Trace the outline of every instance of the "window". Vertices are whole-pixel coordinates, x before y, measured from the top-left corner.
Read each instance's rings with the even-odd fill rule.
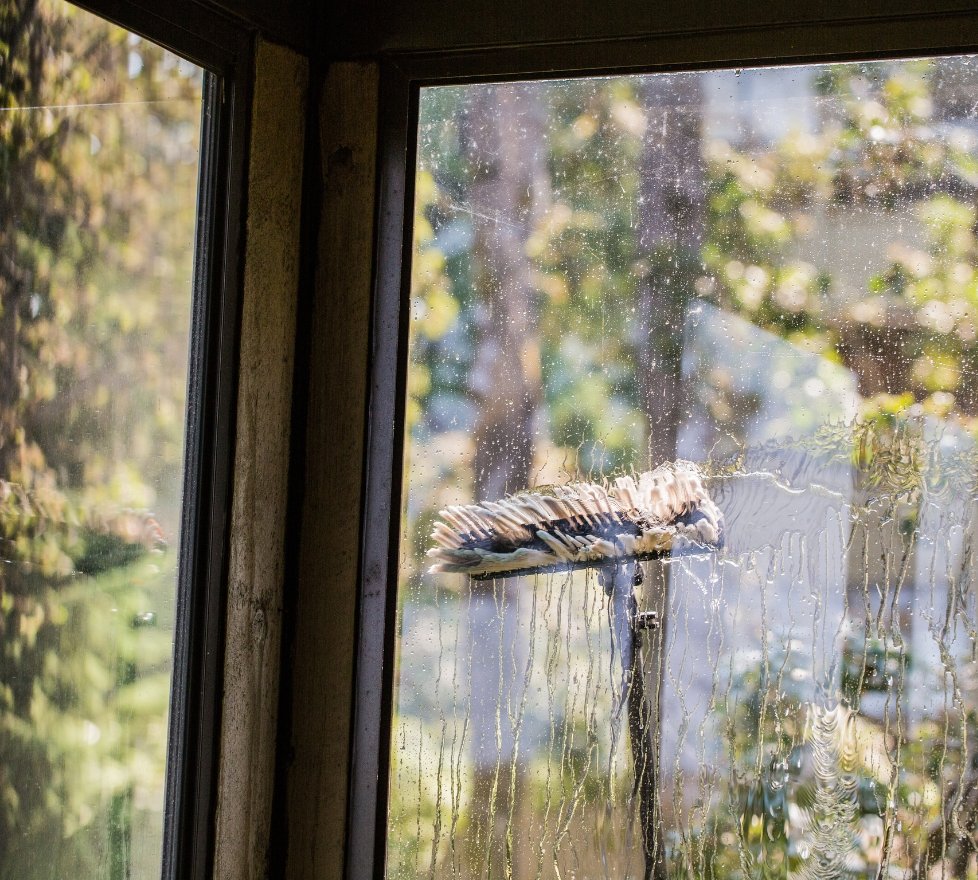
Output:
[[[139,22],[138,29],[173,32],[201,64],[61,0],[8,4],[0,14],[0,214],[0,615],[0,878],[160,876],[165,861],[189,877],[195,808],[208,809],[208,781],[198,793],[185,765],[192,758],[202,780],[210,771],[202,695],[214,682],[201,660],[206,644],[215,655],[213,627],[200,612],[215,595],[208,563],[222,554],[221,520],[209,517],[224,504],[225,465],[201,466],[228,437],[214,398],[223,381],[214,366],[233,326],[234,296],[222,300],[224,252],[234,240],[219,233],[231,212],[225,188],[233,82],[209,71],[229,72],[237,48],[227,24],[205,29],[209,40],[187,37],[123,5],[112,12]]]
[[[405,423],[405,487],[400,546],[386,858],[388,876],[811,876],[970,876],[976,869],[969,829],[978,818],[974,715],[974,533],[978,255],[975,208],[975,58],[929,59],[421,88],[418,114]],[[538,486],[544,498],[576,480],[601,484],[678,459],[692,461],[723,518],[723,541],[702,541],[643,565],[637,607],[656,614],[657,627],[622,634],[599,566],[578,562],[487,579],[431,569],[432,525],[440,520],[466,548],[480,544],[493,511],[449,511]],[[639,655],[639,674],[628,676],[627,638]],[[451,570],[453,554],[436,552],[435,563]],[[486,538],[476,550],[513,551]]]

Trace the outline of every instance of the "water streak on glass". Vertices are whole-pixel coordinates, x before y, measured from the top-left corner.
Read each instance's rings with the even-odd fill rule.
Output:
[[[157,46],[60,0],[12,1],[0,11],[0,677],[0,878],[23,880],[72,877],[119,878],[160,876],[162,851],[165,766],[180,524],[203,71]]]
[[[978,59],[955,58],[431,88],[421,92],[416,185],[405,495],[398,588],[396,678],[387,858],[389,877],[627,878],[975,878],[978,847],[978,559]],[[658,612],[660,626],[636,633],[654,774],[642,771],[615,620],[601,571],[587,567],[483,580],[429,571],[432,527],[447,506],[497,500],[530,487],[607,480],[679,458],[698,464],[726,523],[724,547],[642,563],[639,609]]]

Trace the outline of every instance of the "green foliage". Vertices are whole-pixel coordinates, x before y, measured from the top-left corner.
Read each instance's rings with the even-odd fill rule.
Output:
[[[179,518],[201,82],[201,71],[154,46],[60,0],[13,0],[0,10],[0,364],[0,878],[120,877],[157,868],[169,687],[175,554],[162,555],[161,527],[140,509],[154,507],[166,533],[176,536]],[[131,851],[133,825],[140,825],[142,857]]]
[[[4,828],[5,846],[0,877],[60,878],[78,870],[85,876],[125,876],[106,869],[112,823],[132,827],[134,810],[112,817],[121,800],[161,790],[167,729],[172,621],[168,616],[158,627],[135,626],[172,591],[174,557],[146,558],[95,579],[80,575],[53,582],[48,578],[35,578],[30,602],[3,594],[3,666],[16,671],[16,677],[5,678],[0,706],[0,751],[4,756],[0,826]],[[158,828],[143,841],[144,846],[160,833]]]
[[[640,246],[638,217],[651,108],[643,96],[642,78],[584,79],[540,84],[537,93],[546,131],[547,173],[541,198],[546,202],[522,252],[507,256],[531,267],[534,321],[522,327],[524,350],[540,371],[539,425],[527,457],[559,462],[566,472],[603,473],[640,465],[650,430],[637,376],[648,337],[636,338],[644,285],[651,279],[680,278],[670,291],[680,314],[705,299],[723,319],[772,334],[770,369],[790,376],[790,358],[800,351],[820,356],[813,384],[830,388],[831,373],[857,383],[859,418],[842,439],[815,402],[789,400],[791,429],[816,447],[835,444],[839,464],[859,472],[860,488],[888,495],[903,552],[913,543],[921,496],[939,504],[946,486],[973,485],[974,461],[932,463],[911,418],[925,413],[978,435],[978,160],[962,132],[948,134],[940,102],[952,62],[948,60],[825,66],[816,80],[818,125],[763,146],[748,138],[732,144],[703,132],[705,211],[701,252],[690,256],[678,245]],[[973,718],[941,753],[932,744],[948,734],[948,717],[923,718],[913,732],[892,730],[858,707],[865,694],[897,690],[912,660],[907,646],[869,632],[848,639],[840,670],[841,692],[873,754],[860,756],[858,789],[841,792],[809,769],[811,729],[812,682],[790,675],[811,667],[787,650],[735,671],[732,691],[716,711],[724,723],[731,779],[716,803],[705,806],[703,828],[681,842],[695,857],[684,877],[780,876],[801,870],[802,857],[786,834],[784,787],[791,784],[795,803],[807,809],[869,818],[885,814],[899,831],[899,858],[904,866],[926,846],[927,823],[939,820],[947,767],[965,765]],[[465,420],[451,443],[435,416],[439,400],[471,398],[472,332],[482,295],[473,282],[472,229],[478,215],[501,208],[471,203],[475,183],[493,171],[467,162],[468,91],[454,88],[434,90],[422,103],[418,188],[411,407],[416,449],[409,515],[422,526],[407,545],[417,572],[434,510],[463,496],[473,482],[472,449],[465,446]],[[745,389],[723,346],[697,377],[695,404],[717,430],[721,453],[742,449],[755,417],[778,391]],[[862,275],[816,245],[834,230],[868,227]],[[434,813],[433,801],[418,786],[419,817],[405,809],[394,838],[416,858],[422,844],[415,833]],[[902,757],[894,785],[879,769],[896,748]],[[666,321],[665,342],[683,350],[682,327]],[[961,86],[967,114],[973,115],[974,69]],[[406,602],[427,598],[428,582],[422,585]]]
[[[925,61],[908,64],[828,67],[818,80],[818,90],[834,99],[819,135],[790,135],[762,154],[717,142],[707,146],[710,163],[709,210],[704,258],[710,272],[697,283],[697,292],[758,325],[850,366],[859,378],[866,415],[906,392],[926,410],[958,420],[974,431],[978,412],[978,373],[975,224],[973,179],[967,171],[973,161],[956,140],[936,134],[931,85],[936,65]],[[792,257],[819,222],[848,222],[862,211],[915,213],[925,233],[926,251],[895,243],[887,250],[888,267],[871,278],[863,297],[839,289],[830,272]]]

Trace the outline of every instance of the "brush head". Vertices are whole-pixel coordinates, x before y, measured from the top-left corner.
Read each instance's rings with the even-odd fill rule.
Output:
[[[695,464],[680,459],[634,477],[620,477],[608,483],[577,482],[519,493],[494,502],[449,507],[441,511],[432,533],[433,546],[427,554],[432,561],[430,572],[467,573],[475,579],[599,565],[625,558],[644,559],[719,547],[723,539],[723,516],[706,491],[701,473]]]

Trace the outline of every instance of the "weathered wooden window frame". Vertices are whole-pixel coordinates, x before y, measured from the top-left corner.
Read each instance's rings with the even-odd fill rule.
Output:
[[[414,175],[419,93],[424,86],[666,71],[749,67],[970,53],[978,51],[978,11],[931,12],[915,13],[741,27],[709,28],[650,37],[466,49],[386,54],[379,61],[380,76],[377,157],[375,260],[369,364],[363,506],[355,639],[356,651],[346,828],[345,880],[380,880],[384,878],[395,640],[395,621],[403,465]]]

